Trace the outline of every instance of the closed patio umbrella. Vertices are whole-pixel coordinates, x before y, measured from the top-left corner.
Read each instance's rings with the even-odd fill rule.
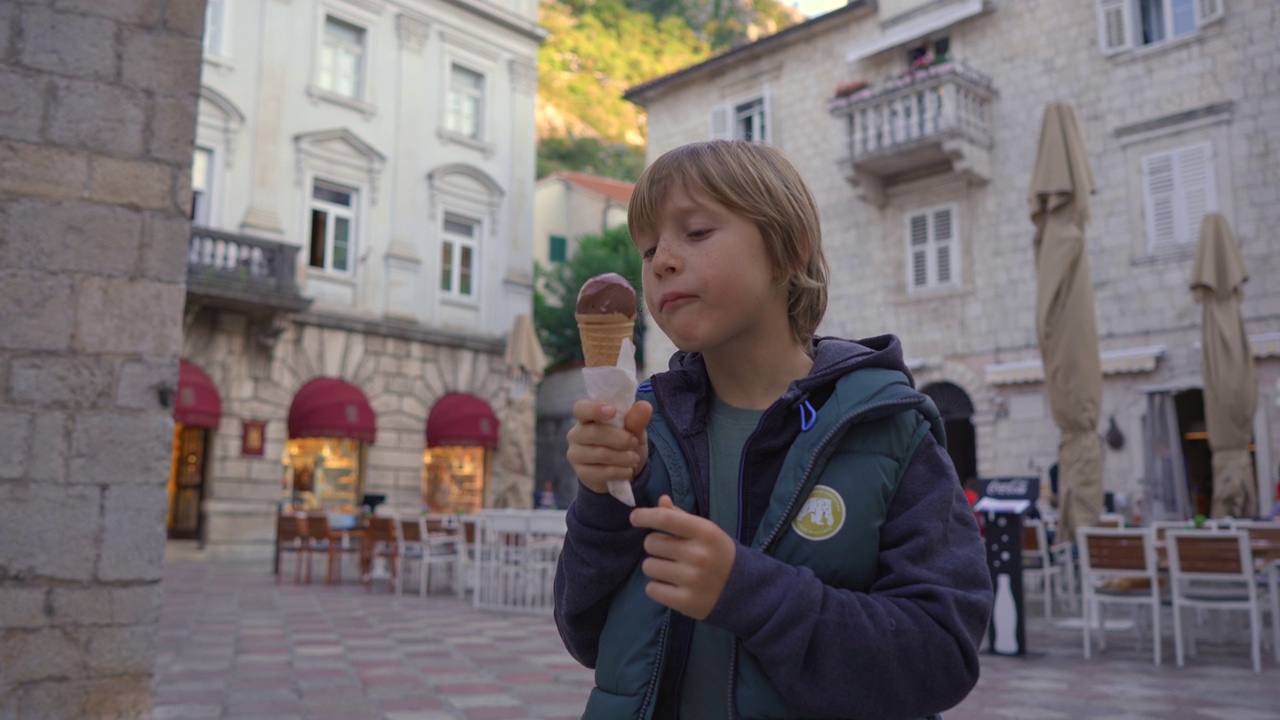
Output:
[[[1092,284],[1083,231],[1089,217],[1088,198],[1095,190],[1095,183],[1072,108],[1065,104],[1050,104],[1046,109],[1029,193],[1030,217],[1036,227],[1035,244],[1037,286],[1036,309],[1037,332],[1052,415],[1061,432],[1058,457],[1064,537],[1075,538],[1075,528],[1095,524],[1103,504],[1102,451],[1096,429],[1100,412],[1102,379]]]
[[[501,411],[502,431],[494,467],[494,479],[488,504],[493,507],[526,508],[531,507],[534,491],[536,424],[533,388],[542,379],[547,360],[538,340],[533,322],[529,315],[521,314],[516,316],[508,341],[504,360],[510,385],[506,402]]]
[[[1191,289],[1203,308],[1202,343],[1202,365],[1204,401],[1209,442],[1212,453],[1213,489],[1211,507],[1211,517],[1252,517],[1256,511],[1256,496],[1249,447],[1252,437],[1252,421],[1258,399],[1254,362],[1240,310],[1242,287],[1248,277],[1238,246],[1225,218],[1221,214],[1213,213],[1204,216],[1191,281]]]

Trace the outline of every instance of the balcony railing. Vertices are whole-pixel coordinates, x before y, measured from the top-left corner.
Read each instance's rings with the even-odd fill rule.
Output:
[[[310,302],[299,294],[295,276],[298,247],[292,245],[193,226],[189,240],[188,263],[188,293],[224,301],[231,306],[262,306],[285,310],[299,310],[307,307]]]
[[[844,162],[855,185],[871,183],[881,191],[897,177],[939,169],[966,172],[974,159],[984,163],[993,140],[990,106],[996,94],[990,78],[956,61],[950,61],[829,101],[829,110],[834,116],[846,118],[847,154]]]

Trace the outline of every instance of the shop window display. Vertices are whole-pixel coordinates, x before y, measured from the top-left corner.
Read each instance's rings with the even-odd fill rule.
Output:
[[[488,454],[483,446],[447,446],[427,449],[424,454],[424,469],[422,485],[423,506],[429,513],[476,513],[483,505],[488,473]]]
[[[356,511],[362,492],[363,443],[357,440],[344,438],[300,438],[288,440],[284,461],[286,497],[297,510],[321,510],[334,513],[352,513]]]

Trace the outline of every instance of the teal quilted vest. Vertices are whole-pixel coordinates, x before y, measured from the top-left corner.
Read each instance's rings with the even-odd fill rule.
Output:
[[[863,369],[844,376],[822,408],[813,427],[799,435],[788,452],[752,545],[790,564],[808,566],[826,585],[865,592],[875,580],[880,530],[891,499],[912,456],[925,434],[931,432],[944,444],[941,419],[929,398],[911,389],[900,372],[884,369]],[[638,567],[613,599],[600,641],[595,677],[597,686],[591,694],[583,719],[652,718],[671,612],[643,594],[647,579]],[[653,449],[648,493],[653,499],[668,493],[675,504],[693,513],[695,506],[692,479],[671,427],[657,414],[647,428]],[[788,704],[753,657],[739,648],[734,661],[731,693],[737,718],[801,718],[807,716]],[[653,403],[651,392],[638,396]]]

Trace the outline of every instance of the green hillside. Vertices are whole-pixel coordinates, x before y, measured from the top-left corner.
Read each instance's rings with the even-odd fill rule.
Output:
[[[539,176],[564,168],[632,180],[642,167],[646,129],[644,111],[621,98],[626,88],[703,61],[712,55],[804,20],[795,10],[771,0],[541,0],[540,24],[551,33],[539,51],[539,87],[538,96]]]

